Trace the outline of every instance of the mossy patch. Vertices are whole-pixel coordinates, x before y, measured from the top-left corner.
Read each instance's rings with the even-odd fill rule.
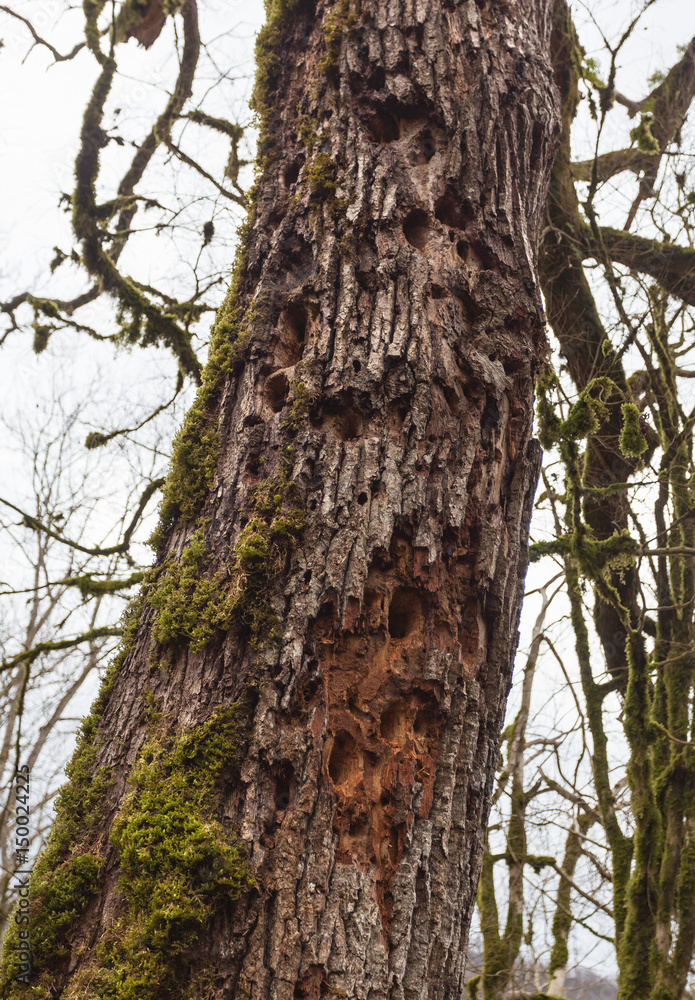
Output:
[[[179,560],[170,557],[158,579],[152,586],[148,596],[149,603],[158,612],[152,631],[153,639],[162,644],[184,641],[189,642],[195,651],[201,649],[210,641],[218,627],[223,627],[227,617],[223,587],[218,574],[213,577],[205,576],[211,554],[203,537],[205,528],[201,527],[192,537]]]
[[[282,429],[290,434],[296,434],[309,411],[311,400],[311,395],[306,383],[298,377],[292,383],[292,402],[288,413],[282,424]],[[300,361],[296,369],[300,369],[302,364]]]
[[[305,175],[310,187],[312,197],[323,200],[335,194],[337,186],[337,171],[335,163],[327,152],[322,151],[317,153],[308,167]]]
[[[311,117],[300,113],[301,101],[297,109],[298,114],[297,125],[297,134],[307,149],[309,153],[313,152],[316,143],[318,139],[318,134],[315,122]]]
[[[118,884],[125,910],[98,947],[96,966],[85,970],[89,994],[99,1000],[158,1000],[182,996],[181,986],[212,920],[254,885],[254,877],[241,842],[219,816],[217,801],[221,784],[242,758],[247,745],[252,706],[248,698],[237,704],[217,710],[206,722],[172,737],[155,731],[144,744],[128,781],[131,788],[111,829],[111,841],[117,850],[121,875]]]
[[[333,9],[326,17],[323,26],[323,30],[326,48],[326,52],[319,66],[320,72],[326,74],[334,73],[338,67],[341,46],[344,36],[356,19],[352,7],[351,0],[338,0]]]
[[[639,123],[630,132],[630,139],[637,144],[640,151],[646,153],[656,155],[660,153],[660,148],[659,143],[652,132],[653,117],[651,113],[641,114]]]
[[[616,384],[610,379],[605,377],[599,377],[591,380],[586,387],[579,395],[577,400],[571,408],[566,420],[560,425],[560,437],[574,441],[582,439],[597,433],[604,422],[608,419],[609,413],[606,403],[614,393],[618,391]]]
[[[550,398],[550,394],[555,392],[559,380],[552,372],[539,377],[537,384],[537,402],[536,411],[538,422],[538,434],[541,445],[545,450],[550,450],[560,439],[560,433],[562,422],[557,410],[556,406]]]
[[[286,469],[262,483],[252,493],[252,516],[243,529],[233,550],[229,572],[209,574],[210,555],[203,526],[195,532],[180,559],[170,558],[149,590],[148,601],[158,614],[151,634],[162,644],[189,643],[194,651],[202,650],[218,632],[241,628],[247,631],[254,646],[261,641],[271,643],[279,637],[279,624],[269,605],[269,587],[285,568],[287,558],[304,526],[306,512],[297,504],[297,488]]]
[[[288,16],[299,7],[303,0],[265,0],[266,22],[259,32],[256,41],[255,51],[256,63],[256,75],[250,106],[256,115],[259,131],[258,154],[258,168],[265,166],[273,159],[274,149],[270,126],[270,117],[275,104],[283,43],[283,28],[288,22]]]
[[[647,449],[648,443],[640,425],[640,413],[635,403],[626,403],[621,406],[622,414],[622,427],[619,442],[621,452],[627,457],[639,458]]]
[[[574,558],[584,574],[595,581],[607,578],[612,572],[631,566],[640,551],[640,543],[626,531],[617,532],[605,539],[595,539],[585,527],[584,530],[567,533],[549,541],[540,541],[532,544],[529,548],[530,561],[535,562],[545,555],[551,554]]]

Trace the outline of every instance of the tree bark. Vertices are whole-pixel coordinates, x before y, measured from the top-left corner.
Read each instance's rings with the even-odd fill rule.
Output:
[[[141,615],[84,735],[73,775],[58,821],[52,864],[67,872],[77,856],[95,859],[95,873],[61,938],[62,954],[35,958],[34,978],[51,996],[146,997],[461,997],[468,926],[474,904],[527,560],[527,533],[541,450],[531,436],[534,379],[545,344],[535,253],[559,120],[549,58],[550,2],[349,2],[274,8],[261,39],[256,103],[263,130],[255,208],[230,296],[218,319],[203,388],[178,441],[164,503],[159,561],[145,592]],[[184,804],[202,842],[232,879],[218,831],[245,851],[246,867],[227,896],[190,885],[185,852],[169,857],[185,823],[161,827]],[[236,706],[234,743],[221,763],[209,736],[230,706]],[[33,924],[42,931],[50,916],[52,875],[34,888]],[[96,807],[71,806],[79,821],[67,838],[60,832],[73,791]],[[189,899],[188,923],[171,915]]]

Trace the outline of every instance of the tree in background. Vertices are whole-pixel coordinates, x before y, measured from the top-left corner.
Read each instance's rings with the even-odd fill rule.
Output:
[[[579,684],[572,680],[584,746],[590,753],[592,781],[568,768],[559,782],[538,768],[530,785],[512,790],[505,850],[489,858],[510,865],[509,918],[504,939],[490,913],[497,904],[491,876],[481,891],[481,922],[486,956],[481,978],[485,996],[503,996],[513,981],[522,938],[523,913],[512,891],[511,872],[538,868],[527,810],[531,799],[552,793],[571,805],[574,815],[562,856],[540,859],[557,874],[548,992],[563,996],[568,962],[568,936],[583,901],[595,907],[582,922],[597,934],[615,939],[620,998],[680,998],[688,986],[695,942],[693,768],[694,603],[692,404],[690,398],[695,262],[692,240],[692,176],[684,128],[695,90],[695,40],[685,47],[679,60],[640,101],[631,100],[617,91],[617,57],[638,19],[609,51],[608,73],[602,78],[596,62],[585,60],[565,3],[556,3],[553,60],[563,103],[563,137],[553,171],[541,257],[541,276],[549,319],[563,358],[558,377],[542,380],[539,413],[543,446],[558,449],[544,476],[543,506],[552,513],[552,539],[536,544],[533,556],[552,555],[564,577],[579,669]],[[573,163],[569,141],[582,90],[590,103],[596,125],[595,156]],[[616,106],[628,109],[631,145],[606,152],[602,138]],[[616,226],[615,177],[631,192],[624,219]],[[593,599],[593,628],[584,609],[587,595]],[[520,751],[511,732],[510,765]]]
[[[539,0],[502,6],[368,8],[339,2],[272,6],[260,40],[255,105],[261,124],[259,180],[230,291],[217,317],[201,389],[178,437],[162,500],[157,563],[127,620],[125,641],[80,738],[49,845],[34,873],[32,908],[35,988],[67,997],[261,996],[460,994],[467,937],[516,636],[538,452],[530,440],[533,383],[544,341],[535,260],[557,120],[549,61],[550,10]],[[160,337],[187,363],[187,339],[122,285],[96,229],[93,183],[99,155],[80,151],[74,213],[85,264],[121,292],[136,338]],[[114,73],[111,43],[118,31],[99,4],[87,8],[87,42],[101,67],[89,107],[97,122]],[[17,993],[9,938],[2,995]],[[149,11],[127,3],[128,30],[140,30]],[[190,18],[191,0],[168,14]]]

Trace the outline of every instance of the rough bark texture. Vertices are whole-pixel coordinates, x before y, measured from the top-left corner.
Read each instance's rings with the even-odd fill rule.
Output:
[[[90,849],[103,857],[98,892],[69,930],[70,953],[46,979],[70,996],[122,996],[98,986],[103,942],[124,910],[118,851],[108,837],[148,730],[161,740],[166,727],[186,733],[243,696],[248,709],[246,749],[216,789],[216,816],[246,844],[256,887],[214,911],[207,927],[178,958],[178,989],[159,984],[161,996],[252,997],[461,997],[467,931],[475,897],[526,568],[528,523],[541,450],[531,437],[534,378],[545,341],[535,257],[558,120],[548,53],[551,13],[546,0],[507,3],[376,0],[354,8],[340,2],[277,12],[264,44],[268,81],[261,80],[264,166],[234,302],[237,348],[225,370],[209,375],[198,413],[219,440],[210,485],[200,503],[168,497],[179,517],[169,530],[131,652],[123,660],[99,721],[94,767],[107,766],[113,779]],[[153,597],[197,532],[209,551],[209,562],[195,571],[226,594],[242,594],[246,611],[202,639],[193,626],[165,631],[166,602]],[[210,608],[183,586],[183,608],[204,619]]]

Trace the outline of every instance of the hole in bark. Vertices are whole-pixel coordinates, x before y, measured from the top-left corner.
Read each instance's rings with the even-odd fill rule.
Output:
[[[276,808],[279,810],[285,810],[290,803],[293,777],[294,773],[292,766],[288,763],[283,765],[276,778]]]
[[[335,736],[329,762],[329,775],[335,785],[340,785],[359,777],[362,771],[362,755],[353,737],[345,731],[340,731]]]
[[[398,140],[400,136],[400,128],[398,120],[395,116],[385,111],[374,113],[367,122],[367,127],[372,138],[376,142],[386,144]]]
[[[289,381],[285,370],[280,370],[268,376],[265,385],[264,392],[266,400],[275,412],[279,412],[283,407],[289,391]]]
[[[500,425],[501,413],[497,400],[492,395],[486,395],[486,406],[483,415],[482,426],[485,428],[494,427],[496,428]]]
[[[530,158],[530,162],[533,164],[537,163],[540,158],[541,154],[543,138],[543,126],[538,122],[534,124],[532,132],[532,144]]]
[[[369,66],[371,70],[369,74],[367,85],[373,90],[380,91],[384,89],[386,81],[386,74],[384,68],[371,62]]]
[[[359,360],[353,360],[352,364],[353,368],[353,370],[357,373],[359,373],[361,369],[361,364]]]
[[[363,417],[357,410],[348,410],[337,417],[336,426],[340,437],[344,440],[349,440],[354,439],[360,436],[364,422]]]
[[[314,498],[312,498],[309,503],[309,508],[312,512],[313,511],[315,510],[318,504],[317,500]]]
[[[286,167],[284,174],[284,182],[286,187],[290,187],[295,184],[299,176],[300,164],[297,160]]]
[[[248,457],[245,467],[245,472],[247,476],[254,477],[258,476],[260,472],[260,464],[259,457],[257,454],[253,454]]]
[[[364,604],[370,611],[378,607],[383,608],[383,599],[384,595],[378,591],[370,589],[366,589],[364,593]]]
[[[461,204],[449,195],[445,195],[437,201],[435,208],[435,215],[436,219],[446,226],[461,230],[465,228],[466,223],[470,217]]]
[[[314,1000],[318,997],[323,995],[325,976],[325,968],[321,965],[309,965],[301,980],[296,986],[294,992],[294,1000]]]
[[[306,570],[303,576],[304,583],[307,584],[311,581],[313,573],[311,569],[307,569],[309,570]]]
[[[421,147],[425,156],[428,161],[432,159],[436,152],[436,145],[433,138],[430,133],[426,132],[421,139]]]
[[[415,209],[409,213],[404,222],[403,227],[403,232],[408,243],[420,251],[424,250],[427,244],[429,237],[429,227],[427,213],[420,209]]]
[[[408,734],[408,725],[406,705],[400,701],[388,707],[382,715],[380,722],[380,732],[382,737],[390,742],[402,745],[406,741]]]
[[[451,386],[445,385],[442,388],[446,402],[452,414],[457,415],[460,413],[461,409],[460,401],[456,389]]]
[[[308,318],[308,314],[304,305],[300,302],[295,302],[288,305],[285,311],[286,320],[296,339],[300,343],[304,342]]]
[[[431,297],[436,300],[440,300],[449,297],[449,293],[447,289],[439,285],[433,284],[431,287]]]
[[[332,617],[334,610],[334,605],[333,601],[329,599],[322,602],[319,608],[318,615],[321,618]]]
[[[459,257],[464,261],[467,259],[469,250],[468,244],[463,240],[459,240],[456,245],[456,251]]]
[[[358,495],[357,500],[358,504],[362,506],[366,504],[368,500],[368,496],[366,492],[363,491]]]
[[[431,734],[435,728],[436,722],[436,706],[429,704],[420,707],[416,714],[413,727],[415,735],[426,736]]]
[[[245,427],[251,427],[256,426],[263,423],[262,417],[258,414],[254,413],[255,414],[250,414],[244,418],[243,425]]]
[[[348,829],[348,833],[350,837],[359,838],[365,836],[369,828],[369,821],[367,815],[361,814],[352,821]]]
[[[409,588],[399,588],[394,593],[390,603],[388,617],[388,628],[390,636],[394,639],[402,639],[412,634],[421,625],[423,617],[422,602],[416,591]]]
[[[287,304],[280,313],[273,339],[273,360],[272,367],[276,369],[288,368],[296,364],[301,357],[308,319],[307,310],[301,302]]]
[[[385,808],[389,805],[391,801],[391,797],[389,793],[384,791],[381,795],[379,801],[380,806]]]

